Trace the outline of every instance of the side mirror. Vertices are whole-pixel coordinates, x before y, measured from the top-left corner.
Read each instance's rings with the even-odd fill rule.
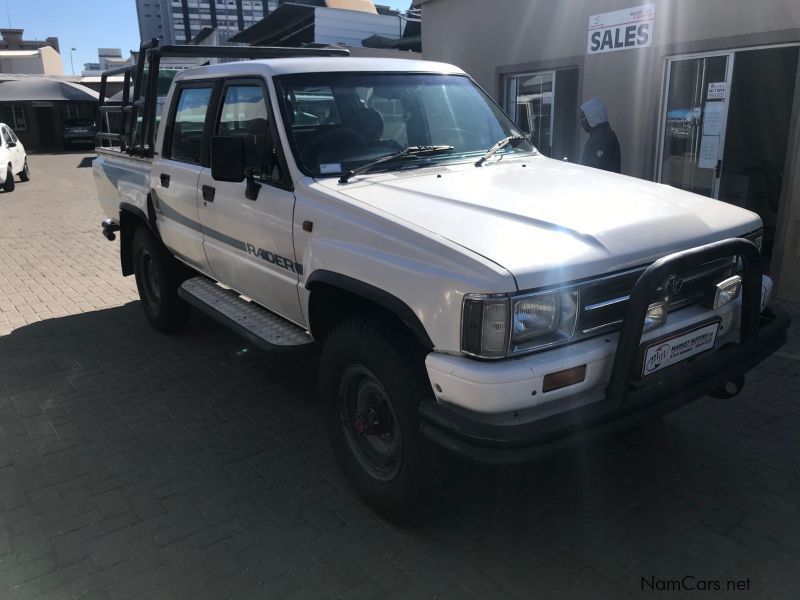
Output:
[[[17,143],[12,141],[7,143],[7,147],[10,148],[16,147]]]
[[[261,185],[256,181],[252,168],[247,169],[245,162],[245,149],[244,138],[240,136],[213,136],[211,147],[211,172],[213,180],[239,183],[246,178],[247,182],[245,197],[250,200],[256,201]]]
[[[213,136],[211,142],[211,172],[213,180],[229,182],[240,182],[245,179],[245,162],[244,141],[242,137],[232,136]]]

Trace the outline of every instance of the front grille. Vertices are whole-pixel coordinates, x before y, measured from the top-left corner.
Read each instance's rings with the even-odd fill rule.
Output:
[[[581,310],[579,324],[579,328],[583,334],[599,333],[619,326],[623,320],[630,294],[646,266],[591,282],[581,289]],[[678,275],[682,282],[681,290],[669,296],[668,310],[673,311],[703,301],[713,290],[715,285],[733,274],[736,268],[734,259],[724,259],[712,262]],[[651,301],[663,301],[668,295],[662,285]]]

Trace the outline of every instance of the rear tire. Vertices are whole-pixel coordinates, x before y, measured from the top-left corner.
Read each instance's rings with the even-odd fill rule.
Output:
[[[7,168],[6,178],[2,188],[6,192],[13,192],[15,188],[15,181],[13,172],[10,164]]]
[[[22,171],[18,174],[20,178],[21,182],[26,182],[30,181],[30,172],[28,164],[26,159],[24,163],[24,166]]]
[[[391,521],[405,523],[425,517],[424,504],[434,486],[436,469],[443,467],[442,452],[419,433],[418,404],[432,393],[424,367],[424,353],[402,328],[384,320],[366,316],[355,316],[344,320],[332,330],[325,340],[320,361],[320,390],[326,427],[335,455],[349,482],[364,502]]]
[[[187,269],[180,264],[154,236],[146,225],[141,225],[135,230],[132,248],[134,272],[139,295],[146,317],[155,328],[164,333],[178,332],[187,325],[191,307],[177,295],[180,284],[188,277]]]

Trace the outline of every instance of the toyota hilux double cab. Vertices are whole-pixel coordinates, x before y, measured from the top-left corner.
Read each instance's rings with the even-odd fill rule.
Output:
[[[350,483],[364,500],[384,514],[398,518],[418,508],[440,451],[494,464],[530,461],[546,450],[662,415],[709,393],[728,398],[742,389],[743,375],[785,343],[789,317],[769,304],[773,284],[760,267],[761,221],[753,212],[673,188],[545,158],[469,76],[454,66],[426,61],[355,58],[338,49],[159,47],[155,40],[143,46],[138,65],[119,70],[133,91],[117,104],[102,102],[97,123],[116,110],[123,130],[98,133],[98,155],[93,168],[106,238],[120,237],[121,274],[135,276],[145,315],[158,330],[171,333],[185,327],[191,307],[209,314],[268,351],[288,351],[320,346],[319,393],[331,445]],[[198,54],[243,60],[188,69],[176,76],[162,107],[154,100],[160,56]]]

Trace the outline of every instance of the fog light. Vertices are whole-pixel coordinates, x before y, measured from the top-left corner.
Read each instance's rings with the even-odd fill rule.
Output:
[[[664,302],[657,302],[650,305],[645,316],[644,327],[644,331],[647,331],[665,324],[667,319],[667,304]]]
[[[715,310],[735,300],[739,295],[741,289],[742,283],[741,277],[737,275],[729,278],[715,285],[715,294],[712,308]]]
[[[579,383],[585,380],[586,370],[586,364],[557,372],[547,374],[544,378],[542,391],[544,393]]]

